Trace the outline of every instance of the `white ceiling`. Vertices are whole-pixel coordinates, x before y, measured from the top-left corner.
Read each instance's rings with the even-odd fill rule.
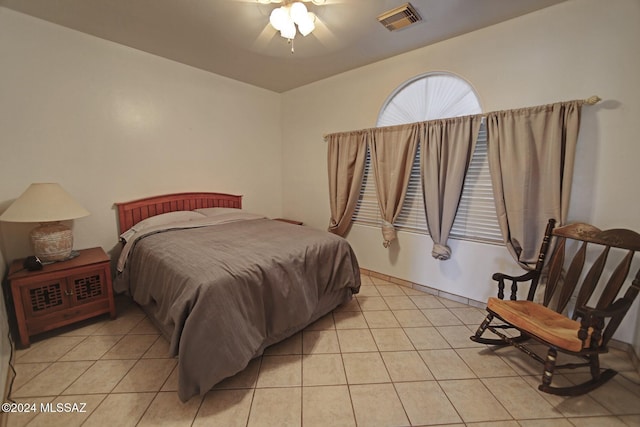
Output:
[[[410,0],[424,21],[392,33],[376,21],[379,14],[404,4],[407,0],[327,0],[321,7],[307,2],[308,9],[317,15],[316,30],[307,37],[297,36],[294,42],[295,53],[291,53],[290,47],[268,23],[270,12],[277,4],[262,5],[256,0],[0,0],[0,5],[73,29],[270,90],[282,92],[358,67],[531,12],[566,0]]]

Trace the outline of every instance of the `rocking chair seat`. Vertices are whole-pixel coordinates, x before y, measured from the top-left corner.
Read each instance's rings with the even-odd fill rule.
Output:
[[[593,329],[589,327],[588,336],[584,342],[578,337],[578,332],[581,326],[580,322],[573,320],[542,305],[528,300],[506,300],[490,297],[488,300],[487,309],[498,317],[520,330],[537,337],[558,348],[573,352],[578,352],[589,347]]]

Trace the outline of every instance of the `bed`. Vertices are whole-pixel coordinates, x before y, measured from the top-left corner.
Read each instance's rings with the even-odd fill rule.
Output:
[[[347,240],[330,233],[271,219],[242,210],[242,196],[217,193],[182,193],[147,198],[125,203],[116,203],[123,247],[118,263],[114,287],[117,292],[128,292],[169,340],[171,354],[178,357],[178,395],[182,401],[207,392],[218,382],[243,370],[252,359],[262,354],[265,348],[290,336],[349,300],[360,290],[359,264]]]

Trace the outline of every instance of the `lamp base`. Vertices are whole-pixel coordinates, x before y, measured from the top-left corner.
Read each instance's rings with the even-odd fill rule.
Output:
[[[44,263],[51,262],[67,260],[71,255],[73,244],[73,236],[70,228],[58,222],[42,224],[31,231],[30,236],[35,255]]]

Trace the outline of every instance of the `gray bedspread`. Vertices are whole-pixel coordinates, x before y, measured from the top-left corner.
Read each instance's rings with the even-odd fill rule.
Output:
[[[149,313],[170,341],[171,354],[179,356],[179,398],[184,401],[195,395],[206,393],[218,382],[243,370],[254,357],[261,355],[266,347],[288,337],[351,298],[352,294],[358,292],[360,285],[359,269],[356,257],[345,239],[326,232],[266,219],[254,219],[205,227],[174,230],[151,234],[137,240],[130,252],[124,273],[133,299]]]

